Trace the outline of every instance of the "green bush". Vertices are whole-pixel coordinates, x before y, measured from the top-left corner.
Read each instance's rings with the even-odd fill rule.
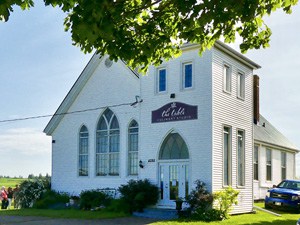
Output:
[[[80,201],[79,205],[80,209],[88,210],[93,209],[100,207],[107,207],[112,199],[109,195],[98,189],[94,189],[92,190],[86,190],[81,192],[79,198],[80,196]]]
[[[219,211],[221,212],[221,217],[224,219],[229,217],[229,213],[232,208],[233,203],[234,204],[237,204],[237,197],[239,193],[240,192],[236,190],[231,187],[229,187],[214,193],[214,198]]]
[[[207,191],[206,184],[203,182],[199,180],[196,180],[195,182],[196,186],[187,197],[185,201],[189,204],[189,208],[190,212],[195,212],[197,211],[199,213],[207,211],[205,210],[211,209],[211,208],[213,201],[213,195]]]
[[[129,212],[131,213],[135,211],[143,211],[144,208],[150,205],[154,205],[157,203],[159,195],[159,191],[157,187],[155,185],[151,184],[149,180],[145,179],[146,180],[130,180],[127,185],[123,185],[118,188],[120,189],[118,189],[121,194],[121,199],[123,199],[125,203],[129,206]]]
[[[69,195],[65,193],[61,193],[50,190],[48,190],[44,193],[42,193],[41,197],[33,204],[33,208],[42,209],[50,209],[65,208],[67,202],[68,204],[69,200]]]
[[[217,209],[209,208],[204,211],[199,209],[193,212],[190,218],[193,220],[209,222],[212,221],[222,220],[223,219],[221,211]]]
[[[121,212],[128,213],[130,212],[130,208],[128,204],[126,203],[124,199],[112,199],[112,200],[107,208],[108,211],[115,212]]]
[[[33,178],[35,179],[25,180],[20,183],[18,192],[15,193],[15,200],[17,204],[20,208],[27,208],[32,207],[36,200],[40,199],[43,193],[44,193],[48,190],[50,190],[50,178]]]

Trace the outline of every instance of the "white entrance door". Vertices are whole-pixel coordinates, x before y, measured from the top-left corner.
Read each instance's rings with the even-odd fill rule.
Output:
[[[175,202],[176,198],[183,198],[183,199],[187,196],[189,187],[188,176],[188,163],[160,163],[159,169],[161,170],[159,171],[160,177],[160,203],[159,205],[167,207],[171,207],[174,208],[175,206]]]

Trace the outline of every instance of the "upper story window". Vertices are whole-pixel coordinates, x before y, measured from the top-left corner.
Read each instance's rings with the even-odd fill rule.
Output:
[[[231,153],[232,155],[231,148],[231,128],[226,126],[224,126],[223,131],[223,182],[224,186],[228,186],[231,185]]]
[[[119,124],[117,119],[115,115],[110,109],[106,109],[100,118],[97,126],[96,139],[96,176],[105,176],[109,175],[111,176],[115,176],[119,175],[119,160],[120,138],[120,133]]]
[[[193,64],[190,62],[186,62],[188,63],[183,63],[182,80],[182,89],[188,89],[193,87]]]
[[[281,179],[284,180],[286,179],[286,165],[287,163],[286,152],[281,152]]]
[[[259,173],[258,168],[258,147],[256,144],[254,147],[254,155],[253,159],[254,167],[254,180],[258,180]]]
[[[243,99],[245,98],[245,74],[244,74],[240,72],[238,72],[237,83],[237,97]]]
[[[128,130],[128,175],[138,175],[138,128],[138,124],[134,119],[130,124]]]
[[[237,155],[238,153],[237,162],[237,167],[238,165],[237,172],[237,180],[238,186],[244,186],[245,184],[245,132],[241,130],[238,130],[237,139]]]
[[[271,181],[272,179],[272,153],[271,149],[266,149],[266,179],[267,181]]]
[[[157,71],[157,93],[166,92],[167,88],[167,73],[165,68],[159,68]]]
[[[223,90],[226,92],[231,93],[231,69],[228,65],[224,65],[223,68]]]
[[[78,175],[81,176],[88,176],[88,139],[89,135],[86,126],[82,126],[79,133],[79,148],[78,167]]]

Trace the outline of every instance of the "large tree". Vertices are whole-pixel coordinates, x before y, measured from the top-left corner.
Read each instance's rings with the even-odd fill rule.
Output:
[[[44,0],[45,5],[59,6],[66,13],[65,28],[71,31],[73,42],[85,52],[91,52],[95,50],[101,54],[108,53],[113,60],[122,59],[134,67],[142,65],[145,69],[152,63],[160,65],[162,58],[167,59],[180,54],[180,45],[185,42],[198,43],[200,47],[200,53],[214,44],[216,40],[223,38],[227,42],[234,42],[238,34],[243,39],[240,48],[242,52],[255,48],[267,47],[270,41],[271,31],[263,20],[263,16],[271,14],[274,10],[282,9],[287,13],[291,13],[291,7],[296,4],[298,0]],[[15,5],[23,9],[27,9],[33,6],[33,0],[0,0],[0,20],[7,21]]]

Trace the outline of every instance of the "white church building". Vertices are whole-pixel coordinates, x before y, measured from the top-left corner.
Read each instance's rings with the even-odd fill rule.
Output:
[[[278,182],[283,178],[295,178],[295,154],[299,151],[279,132],[263,133],[272,126],[259,115],[259,110],[253,106],[256,98],[254,81],[259,79],[254,74],[254,70],[259,69],[259,65],[219,41],[200,57],[198,53],[199,47],[194,44],[185,44],[182,48],[182,56],[163,63],[157,67],[151,66],[146,75],[141,75],[126,65],[123,61],[113,62],[106,56],[94,55],[69,92],[44,130],[46,134],[52,136],[52,189],[78,195],[82,190],[101,188],[116,188],[132,179],[148,179],[160,189],[160,196],[157,207],[175,207],[174,200],[178,197],[184,197],[193,189],[195,180],[204,181],[211,193],[229,186],[239,190],[238,203],[234,208],[233,213],[252,212],[253,200],[263,196],[267,188]],[[279,135],[283,139],[271,141]],[[260,135],[256,135],[257,130],[261,131]]]

